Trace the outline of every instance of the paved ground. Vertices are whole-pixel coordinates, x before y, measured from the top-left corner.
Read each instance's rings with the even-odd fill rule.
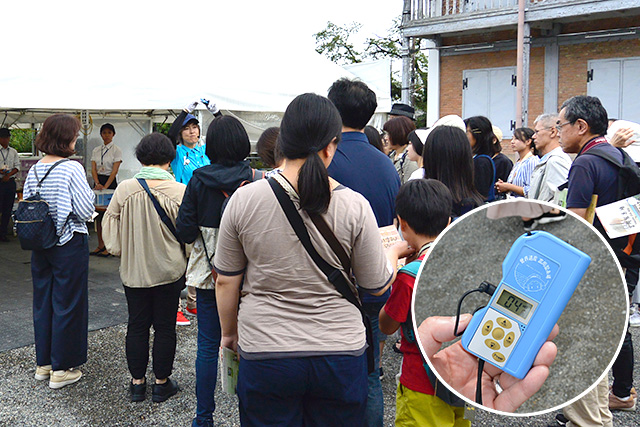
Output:
[[[39,382],[33,379],[35,360],[31,315],[31,288],[27,254],[21,251],[16,240],[8,244],[0,244],[0,258],[4,279],[0,280],[0,291],[5,297],[0,299],[0,380],[0,426],[188,426],[195,411],[195,364],[197,324],[178,328],[178,347],[173,377],[181,385],[181,391],[176,396],[161,404],[153,404],[149,397],[145,402],[134,404],[127,401],[127,383],[129,379],[124,352],[125,318],[126,307],[117,272],[118,258],[99,259],[91,256],[90,271],[90,325],[93,330],[89,335],[89,361],[81,368],[85,375],[79,383],[57,390],[51,390],[45,382]],[[385,426],[393,425],[395,398],[395,374],[400,366],[400,356],[391,351],[389,342],[382,358],[384,371],[383,388],[385,399]],[[505,418],[478,410],[475,426],[545,426],[553,421],[555,413],[534,417]],[[215,421],[220,426],[238,426],[237,399],[217,390]],[[640,425],[640,418],[636,414],[618,413],[615,418],[615,427]],[[640,367],[636,366],[636,384],[640,384]],[[634,339],[640,339],[634,330]],[[146,378],[152,379],[150,371]]]

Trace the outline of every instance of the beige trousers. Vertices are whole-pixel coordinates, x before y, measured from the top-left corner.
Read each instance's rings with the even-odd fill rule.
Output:
[[[613,427],[613,418],[608,406],[609,404],[608,396],[609,392],[608,381],[608,377],[606,374],[595,388],[580,399],[569,405],[563,409],[563,414],[571,421],[566,425],[570,426],[589,427]]]

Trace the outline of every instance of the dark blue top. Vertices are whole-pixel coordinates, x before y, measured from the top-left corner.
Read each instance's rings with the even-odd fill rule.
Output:
[[[329,175],[340,183],[363,195],[370,203],[379,227],[392,225],[395,217],[395,198],[400,187],[401,181],[392,161],[382,152],[370,144],[365,134],[361,132],[344,132],[333,159],[328,169]],[[363,304],[384,304],[390,294],[389,289],[385,294],[376,297],[367,293],[360,292]]]
[[[605,205],[613,202],[617,200],[618,173],[618,168],[606,160],[594,155],[587,154],[589,149],[610,152],[614,157],[622,162],[622,155],[616,148],[607,143],[602,143],[597,145],[593,148],[588,147],[589,142],[582,148],[588,148],[583,152],[579,153],[572,164],[569,173],[567,200],[567,208],[588,208],[593,194],[598,195],[597,206]]]
[[[369,143],[365,134],[361,132],[344,132],[328,171],[329,175],[340,183],[363,195],[370,203],[379,227],[391,225],[395,217],[395,198],[401,184],[398,174],[391,160],[384,154]]]

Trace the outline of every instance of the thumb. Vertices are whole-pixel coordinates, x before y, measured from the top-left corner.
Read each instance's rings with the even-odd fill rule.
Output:
[[[455,317],[432,316],[426,319],[418,328],[418,334],[424,350],[426,357],[431,358],[435,353],[439,351],[443,343],[454,340],[457,337],[454,335]],[[466,329],[472,317],[472,314],[461,314],[458,329],[460,331]]]

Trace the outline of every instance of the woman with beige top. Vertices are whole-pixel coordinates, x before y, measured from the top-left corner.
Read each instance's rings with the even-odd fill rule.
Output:
[[[365,330],[359,309],[343,297],[309,256],[287,219],[274,191],[281,191],[290,198],[310,235],[312,244],[323,259],[335,268],[342,269],[340,261],[313,223],[310,214],[324,219],[351,261],[351,269],[359,284],[369,293],[383,293],[394,278],[394,271],[385,256],[373,211],[364,197],[329,178],[326,170],[336,150],[342,128],[341,116],[331,101],[318,95],[305,94],[293,99],[282,119],[278,143],[286,160],[284,170],[268,180],[260,180],[239,188],[229,200],[221,222],[213,266],[217,273],[216,296],[222,333],[221,347],[239,351],[240,361],[237,391],[241,424],[245,426],[264,425],[364,425],[367,394],[367,364]],[[392,251],[397,258],[401,248]]]
[[[177,383],[169,377],[172,371],[176,345],[176,326],[175,321],[180,293],[184,286],[187,261],[183,246],[168,227],[162,222],[151,198],[144,186],[144,182],[172,223],[175,223],[186,186],[177,182],[167,170],[171,161],[175,158],[175,149],[169,138],[159,133],[154,133],[144,137],[135,149],[136,157],[143,166],[133,179],[125,180],[119,184],[105,213],[103,228],[103,236],[107,250],[112,254],[121,256],[120,272],[127,300],[129,314],[126,341],[126,353],[129,370],[132,376],[130,387],[131,401],[143,401],[146,396],[146,373],[149,351],[149,331],[152,325],[155,332],[153,348],[153,370],[156,377],[152,397],[154,402],[162,402],[176,393],[178,389]]]

